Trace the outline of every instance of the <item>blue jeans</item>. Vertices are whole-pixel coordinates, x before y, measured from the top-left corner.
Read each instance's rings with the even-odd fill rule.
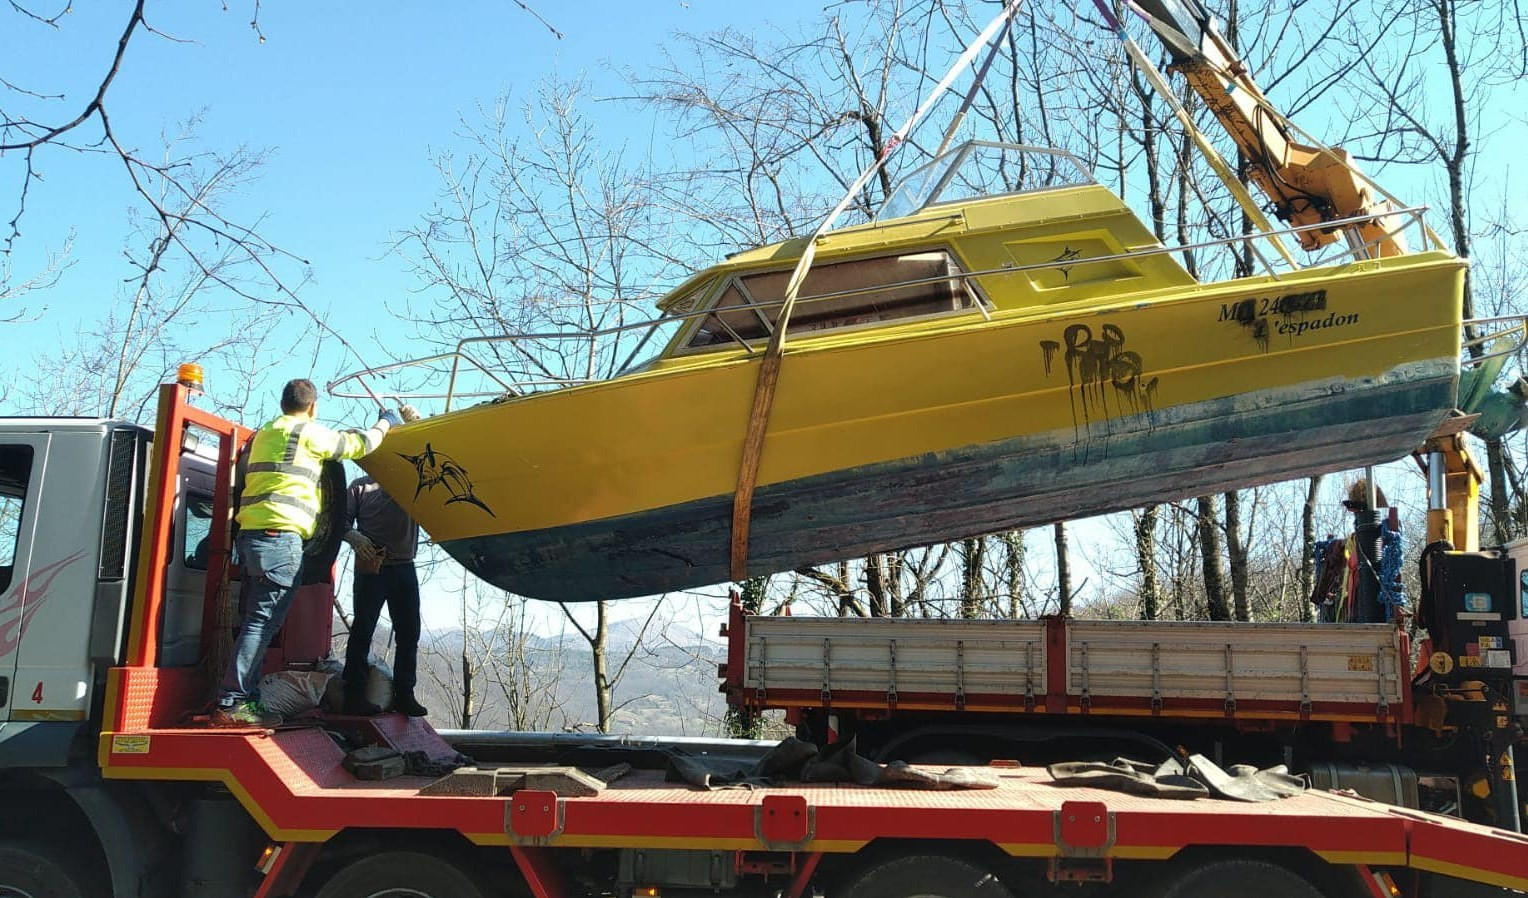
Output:
[[[237,547],[244,569],[242,584],[243,617],[228,668],[220,685],[218,705],[226,709],[246,701],[259,701],[258,685],[266,652],[274,636],[281,628],[299,586],[303,555],[301,536],[292,532],[240,531],[237,540]]]

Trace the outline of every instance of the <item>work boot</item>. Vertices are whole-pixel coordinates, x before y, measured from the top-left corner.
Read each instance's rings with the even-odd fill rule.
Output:
[[[425,717],[428,713],[428,709],[421,705],[411,693],[402,693],[394,695],[393,709],[410,717]]]
[[[379,715],[384,712],[382,708],[370,702],[362,695],[346,695],[343,706],[343,714],[351,716],[363,716],[367,717]]]
[[[210,725],[217,727],[231,727],[272,728],[283,723],[283,717],[268,710],[259,701],[246,701],[227,708],[220,706],[214,709],[210,717]]]

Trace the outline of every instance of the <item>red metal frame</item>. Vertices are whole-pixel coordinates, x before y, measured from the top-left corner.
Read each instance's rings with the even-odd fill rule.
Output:
[[[813,853],[808,855],[798,869],[790,885],[786,891],[784,898],[802,898],[823,856],[821,853]]]
[[[252,898],[281,898],[294,892],[318,856],[320,845],[311,843],[288,842],[279,846],[278,853]]]
[[[152,742],[112,756],[108,778],[213,779],[226,783],[275,840],[320,843],[346,827],[458,831],[475,844],[510,846],[540,898],[565,898],[550,852],[556,849],[605,848],[659,849],[680,847],[734,851],[843,855],[880,839],[936,840],[994,844],[1014,856],[1035,858],[1164,859],[1194,845],[1306,849],[1333,863],[1430,870],[1528,889],[1528,837],[1364,800],[1315,791],[1272,804],[1158,801],[1085,788],[1057,789],[1042,769],[992,768],[1000,788],[981,792],[916,792],[805,785],[764,790],[704,792],[664,782],[660,771],[634,771],[593,798],[570,798],[530,791],[503,797],[418,797],[428,778],[405,777],[374,784],[357,783],[342,767],[343,751],[319,729],[282,730],[270,736],[256,731],[158,730],[144,733]],[[409,721],[407,731],[387,734],[389,744],[444,745],[422,721]],[[764,825],[769,807],[792,811],[790,821]],[[518,821],[510,815],[520,803],[537,812]]]
[[[1052,615],[1045,618],[1045,629],[1047,672],[1047,691],[1045,703],[1045,709],[1048,713],[1061,714],[1066,712],[1068,703],[1066,665],[1067,653],[1067,634],[1064,618],[1058,615]],[[971,703],[968,697],[967,706]]]
[[[236,458],[252,435],[252,430],[235,424],[229,431],[218,432],[219,445],[212,519],[204,598],[201,646],[212,646],[221,591],[231,574],[232,555],[230,541],[232,533],[233,511],[231,503]]]
[[[144,524],[140,538],[138,574],[134,594],[134,612],[125,664],[132,667],[155,667],[158,661],[158,643],[151,635],[157,632],[166,586],[166,567],[161,560],[168,558],[173,531],[174,508],[184,433],[190,427],[198,427],[219,437],[219,454],[203,621],[203,645],[210,634],[215,593],[227,568],[231,485],[233,460],[251,430],[190,405],[191,389],[172,383],[160,386],[158,423],[154,437],[150,479],[153,490],[146,497]]]
[[[534,898],[567,898],[569,891],[565,876],[553,860],[548,849],[515,845],[510,845],[510,851]]]

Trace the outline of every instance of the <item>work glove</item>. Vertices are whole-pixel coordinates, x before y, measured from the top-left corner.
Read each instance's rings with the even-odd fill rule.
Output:
[[[350,531],[344,535],[343,539],[351,546],[354,552],[359,566],[371,568],[375,568],[378,562],[379,548],[368,538],[358,531]]]
[[[389,428],[397,426],[403,425],[403,419],[399,417],[398,413],[384,408],[380,410],[378,423],[386,422]]]
[[[419,412],[412,405],[404,404],[399,407],[399,412],[404,423],[411,423],[420,420],[421,416]]]

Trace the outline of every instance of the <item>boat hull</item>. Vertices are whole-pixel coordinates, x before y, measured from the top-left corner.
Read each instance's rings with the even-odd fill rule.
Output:
[[[1397,458],[1416,448],[1455,403],[1463,265],[1444,254],[1300,275],[1275,283],[1200,286],[1134,297],[1129,304],[1050,309],[799,340],[787,350],[753,506],[748,571],[759,574],[1000,530],[1084,516]],[[514,593],[556,601],[589,601],[651,594],[727,581],[732,496],[759,360],[734,353],[632,377],[453,413],[401,428],[364,465],[443,547],[477,576]]]
[[[1075,445],[1069,431],[946,452],[763,487],[756,492],[751,529],[749,573],[766,573],[989,532],[1100,514],[1158,502],[1349,468],[1381,458],[1397,458],[1419,446],[1452,401],[1454,386],[1448,370],[1435,370],[1425,377],[1356,392],[1320,382],[1290,389],[1287,402],[1272,396],[1237,397],[1171,410],[1174,422],[1127,421],[1110,437]],[[489,535],[441,543],[452,556],[483,579],[517,594],[558,601],[624,598],[727,581],[732,498],[721,496],[648,512],[526,533]]]

